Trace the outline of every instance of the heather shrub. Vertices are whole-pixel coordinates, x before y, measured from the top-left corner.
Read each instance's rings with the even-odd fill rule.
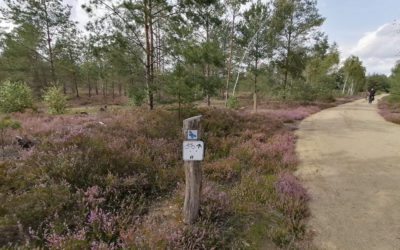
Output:
[[[17,207],[17,212],[11,209],[2,201],[0,219],[6,221],[0,224],[1,230],[11,232],[6,242],[18,242],[26,239],[29,228],[34,231],[35,240],[30,241],[35,245],[56,248],[64,248],[68,246],[110,246],[117,244],[119,237],[119,229],[129,216],[121,217],[120,212],[128,205],[131,215],[143,213],[154,198],[165,195],[176,186],[176,182],[184,177],[181,166],[180,153],[175,149],[179,147],[178,134],[180,130],[176,121],[168,117],[168,112],[160,112],[158,117],[154,114],[140,114],[127,111],[115,114],[100,114],[96,117],[83,117],[79,119],[68,116],[49,117],[42,115],[24,121],[23,127],[30,129],[30,135],[41,137],[41,144],[25,153],[21,159],[0,163],[1,193],[12,201],[7,204]],[[50,183],[65,183],[62,190]],[[96,204],[85,200],[102,200]],[[34,197],[28,201],[28,196]],[[101,118],[102,124],[97,121]],[[159,130],[160,134],[155,133]]]
[[[206,136],[207,156],[206,154],[207,159],[211,160],[215,160],[223,158],[229,157],[231,150],[237,142],[238,138],[232,137],[225,137],[221,138],[221,137],[208,136],[207,138]]]
[[[232,157],[228,157],[230,158],[221,159],[213,162],[206,162],[203,166],[204,172],[208,178],[209,179],[213,181],[217,181],[222,183],[227,182],[231,182],[238,178],[241,172],[242,168],[241,163],[236,159]]]
[[[292,122],[303,119],[309,115],[317,112],[321,109],[317,106],[314,106],[310,105],[308,106],[302,106],[294,108],[278,109],[268,111],[268,113],[274,115],[279,119],[283,120],[285,122]]]
[[[183,186],[179,186],[171,199],[161,205],[154,211],[144,216],[136,217],[130,225],[121,231],[120,244],[123,248],[138,249],[202,249],[225,248],[229,245],[229,235],[233,233],[233,229],[227,219],[233,212],[230,206],[230,201],[227,194],[219,189],[221,188],[214,183],[207,182],[203,182],[203,187],[201,199],[200,216],[198,220],[192,225],[187,225],[182,223],[182,210],[181,206],[183,202]]]
[[[279,174],[277,181],[273,184],[277,195],[276,204],[277,207],[286,217],[291,230],[296,237],[301,237],[305,232],[305,224],[304,220],[309,216],[309,211],[307,203],[311,198],[305,189],[301,185],[298,179],[291,173],[286,171]]]
[[[70,203],[71,197],[68,188],[65,184],[61,183],[62,184],[37,184],[25,190],[21,189],[16,192],[9,190],[6,193],[2,187],[2,191],[7,195],[7,201],[5,197],[1,197],[1,202],[0,209],[2,212],[0,215],[0,232],[3,231],[9,236],[5,238],[1,233],[4,242],[0,241],[2,246],[9,242],[16,244],[27,240],[26,235],[29,235],[30,231],[34,231],[43,234],[46,229],[45,224],[47,220],[51,220],[52,215],[58,212]],[[43,239],[38,238],[34,241],[39,245],[43,243]]]
[[[230,201],[227,194],[224,192],[219,190],[218,186],[214,183],[208,182],[203,182],[203,185],[201,199],[201,207],[200,211],[201,219],[213,223],[223,222],[225,219],[225,217],[231,213],[230,208]]]
[[[10,113],[11,112],[21,112],[28,108],[32,108],[34,103],[32,91],[29,86],[25,83],[20,81],[15,82],[7,80],[0,84],[0,112]]]
[[[265,205],[270,198],[273,191],[273,184],[276,178],[272,175],[264,175],[255,170],[253,170],[244,174],[241,179],[239,184],[235,186],[232,190],[232,194],[235,198],[236,203],[237,202],[236,206],[241,206],[241,204],[245,204],[246,202],[250,202],[258,204]]]
[[[133,106],[128,109],[83,116],[64,115],[54,116],[43,114],[13,114],[15,119],[23,121],[20,133],[41,139],[40,145],[21,153],[20,159],[8,160],[0,163],[0,246],[11,243],[18,247],[64,249],[172,249],[257,248],[257,240],[269,235],[282,247],[289,245],[293,227],[297,227],[299,239],[303,217],[308,211],[299,209],[305,200],[298,199],[299,203],[291,203],[292,197],[274,185],[282,179],[275,176],[283,169],[292,168],[296,163],[294,151],[295,135],[285,131],[282,125],[282,119],[271,113],[253,115],[232,110],[204,109],[184,111],[183,117],[189,117],[200,112],[202,116],[203,137],[207,148],[206,158],[203,164],[204,170],[203,189],[199,220],[192,226],[182,224],[183,189],[184,173],[181,157],[182,124],[173,112],[155,110],[151,112]],[[296,214],[290,211],[301,211]]]
[[[255,149],[251,143],[252,142],[247,141],[238,145],[232,149],[231,153],[236,159],[240,161],[240,163],[244,166],[248,166],[252,165],[252,161],[255,157],[255,153],[256,153]]]
[[[203,186],[201,198],[200,216],[197,222],[193,225],[184,226],[183,228],[179,229],[172,233],[168,233],[166,239],[167,237],[168,246],[173,249],[211,249],[226,248],[229,243],[229,234],[232,233],[233,228],[229,226],[229,222],[227,219],[232,213],[230,206],[230,201],[227,194],[224,192],[219,190],[219,187],[215,183],[207,182],[203,182]]]
[[[388,121],[395,123],[400,124],[400,100],[398,97],[390,95],[390,96],[383,99],[378,102],[379,113]]]
[[[63,90],[61,86],[56,83],[52,83],[52,85],[45,90],[44,89],[43,95],[43,99],[47,107],[50,111],[51,114],[61,114],[65,113],[66,107],[66,97],[63,93]]]

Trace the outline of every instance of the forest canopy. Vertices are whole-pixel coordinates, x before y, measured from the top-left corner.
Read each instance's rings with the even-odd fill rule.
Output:
[[[329,44],[327,35],[319,30],[325,19],[319,14],[316,0],[281,0],[265,1],[229,0],[225,1],[215,0],[204,1],[194,0],[173,1],[155,0],[88,0],[81,6],[91,18],[83,30],[71,17],[71,7],[61,0],[26,1],[22,0],[5,0],[0,12],[3,20],[12,25],[12,29],[1,33],[0,42],[0,80],[21,81],[27,83],[36,95],[42,95],[44,89],[56,83],[62,86],[63,92],[80,97],[82,93],[89,96],[98,95],[108,96],[127,95],[136,106],[146,102],[151,110],[156,103],[176,102],[182,104],[204,99],[210,106],[210,98],[219,96],[227,102],[238,90],[252,92],[255,110],[257,106],[257,92],[262,92],[277,98],[310,100],[329,99],[338,94],[351,94],[364,90],[373,83],[367,80],[365,68],[357,56],[349,56],[342,65],[337,44]]]

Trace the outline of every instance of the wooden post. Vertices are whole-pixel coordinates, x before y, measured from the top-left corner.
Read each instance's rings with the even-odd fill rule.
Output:
[[[199,215],[200,201],[201,190],[202,176],[201,161],[184,161],[185,175],[185,183],[186,181],[185,190],[185,197],[183,215],[184,222],[188,224],[193,224]],[[197,130],[198,132],[196,141],[201,139],[200,124],[200,120],[201,116],[196,116],[191,118],[190,118],[183,121],[183,136],[185,141],[190,140],[188,137],[188,130]]]

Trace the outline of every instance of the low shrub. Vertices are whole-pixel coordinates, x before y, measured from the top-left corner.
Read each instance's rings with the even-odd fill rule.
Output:
[[[28,108],[32,108],[34,104],[34,100],[31,88],[25,83],[20,81],[14,82],[15,81],[6,80],[0,84],[0,111],[5,113],[16,112],[21,112]]]
[[[6,144],[6,135],[8,130],[15,130],[20,128],[21,127],[21,123],[18,121],[14,121],[9,118],[11,117],[4,117],[4,118],[0,120],[0,147],[3,152],[0,152],[3,154],[0,154],[0,158],[3,156],[1,155],[5,155],[4,152]]]
[[[400,124],[400,98],[391,95],[379,101],[378,105],[379,111],[380,114],[388,121],[395,123]]]
[[[207,152],[203,165],[205,174],[199,220],[191,226],[182,224],[183,187],[184,177],[180,151],[182,136],[181,123],[172,112],[158,110],[150,111],[133,107],[128,110],[117,110],[113,112],[104,112],[87,116],[34,114],[14,114],[16,119],[23,121],[21,132],[40,139],[42,144],[22,153],[20,158],[0,162],[0,244],[16,247],[65,249],[70,248],[112,249],[117,248],[144,249],[185,249],[240,248],[257,248],[260,239],[269,235],[281,248],[289,245],[295,227],[296,239],[301,239],[302,223],[307,211],[302,199],[297,199],[300,203],[290,203],[293,196],[287,194],[278,187],[283,185],[279,174],[284,169],[291,169],[297,163],[294,152],[295,136],[284,130],[282,119],[270,113],[252,115],[231,110],[204,109],[187,111],[184,115],[202,114],[202,130]]]
[[[305,233],[305,220],[309,215],[309,211],[307,203],[311,198],[305,189],[301,185],[299,181],[292,173],[286,171],[281,173],[280,173],[277,180],[274,184],[275,190],[278,197],[277,201],[275,204],[280,211],[284,214],[288,221],[288,225],[290,225],[290,229],[297,238],[302,237]]]
[[[235,109],[239,107],[240,103],[240,101],[237,97],[233,96],[230,96],[227,101],[227,107]]]
[[[146,94],[145,90],[137,88],[130,88],[128,92],[128,95],[130,103],[135,106],[139,106],[143,104],[145,100],[146,96]]]
[[[47,107],[50,111],[51,114],[61,114],[65,113],[67,97],[63,94],[63,90],[62,86],[61,86],[56,83],[52,83],[52,85],[43,91],[43,99]]]

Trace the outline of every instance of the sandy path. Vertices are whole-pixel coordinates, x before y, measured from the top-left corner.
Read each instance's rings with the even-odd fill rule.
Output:
[[[313,198],[310,205],[312,215],[309,224],[315,232],[314,244],[319,249],[400,249],[400,126],[385,121],[377,112],[376,104],[369,104],[363,99],[334,108],[325,110],[309,117],[302,122],[297,133],[299,137],[297,149],[301,162],[297,175],[303,179]]]

